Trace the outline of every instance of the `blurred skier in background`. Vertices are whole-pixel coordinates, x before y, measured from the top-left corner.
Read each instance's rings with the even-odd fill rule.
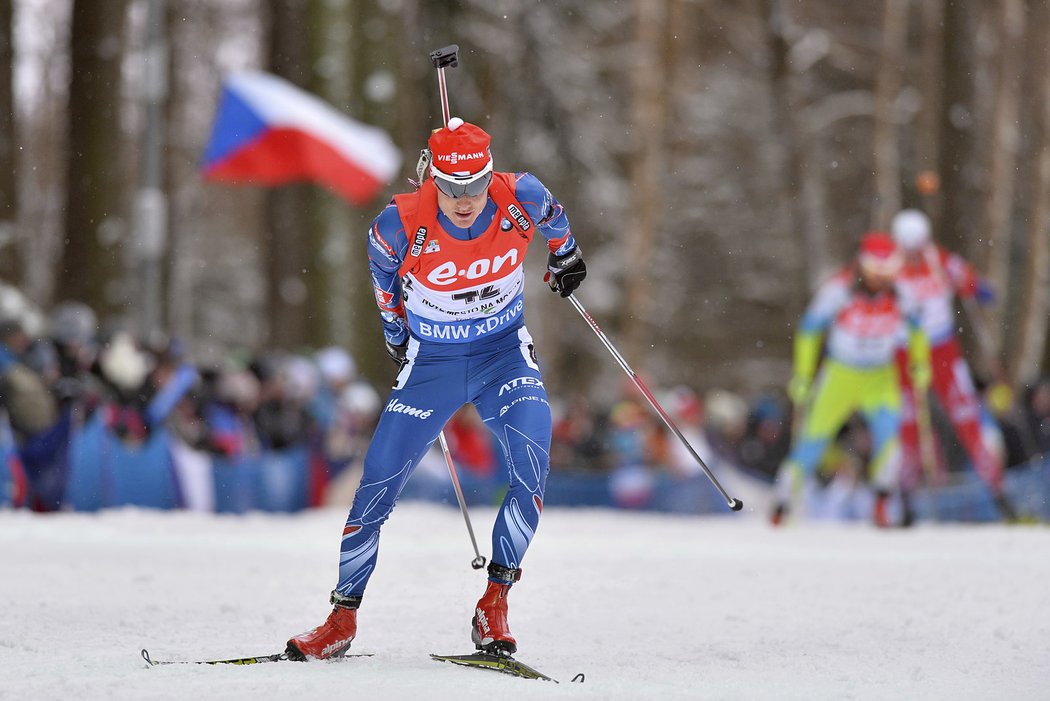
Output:
[[[778,470],[775,486],[775,504],[770,521],[780,526],[791,505],[800,501],[802,488],[813,475],[829,445],[852,414],[859,412],[868,424],[873,444],[868,476],[877,493],[872,519],[880,528],[892,525],[888,511],[888,499],[898,486],[899,462],[900,383],[894,357],[899,347],[906,347],[915,384],[922,387],[929,377],[928,343],[916,320],[903,309],[893,284],[903,262],[891,237],[883,232],[873,232],[863,235],[856,260],[823,284],[803,316],[794,341],[794,371],[788,390],[800,418],[790,454]]]
[[[358,607],[377,561],[380,531],[410,475],[451,416],[465,403],[472,403],[499,444],[509,487],[494,524],[487,588],[474,609],[471,638],[478,650],[509,655],[517,650],[507,622],[509,588],[521,577],[521,562],[538,525],[548,469],[552,422],[550,408],[523,312],[525,250],[534,234],[541,233],[548,247],[548,283],[565,298],[582,282],[587,271],[563,208],[542,183],[529,173],[494,173],[489,134],[477,126],[452,117],[446,126],[433,132],[418,171],[430,173],[415,191],[396,196],[374,221],[368,235],[369,263],[388,352],[400,369],[365,458],[363,475],[343,532],[337,585],[329,598],[334,608],[323,625],[288,640],[287,653],[291,659],[321,659],[344,655],[356,635]]]
[[[0,420],[7,424],[3,430],[9,427],[27,484],[29,505],[34,511],[47,512],[60,508],[67,478],[68,464],[63,448],[68,446],[70,419],[68,413],[61,411],[60,405],[43,376],[29,364],[28,352],[33,344],[20,319],[0,319]]]
[[[984,409],[955,333],[956,324],[955,298],[989,304],[994,298],[973,267],[960,256],[946,250],[932,241],[930,220],[922,211],[907,208],[896,214],[891,223],[893,238],[903,253],[904,261],[897,283],[900,292],[916,308],[921,325],[931,344],[932,388],[945,411],[976,472],[988,485],[1003,518],[1015,518],[1015,511],[1003,491],[1003,468],[1002,441],[991,417]],[[922,391],[905,372],[905,388],[903,396],[905,407],[901,433],[903,460],[903,478],[907,487],[913,487],[921,470],[920,421],[925,402],[917,402],[915,392]],[[994,440],[989,446],[989,423]]]

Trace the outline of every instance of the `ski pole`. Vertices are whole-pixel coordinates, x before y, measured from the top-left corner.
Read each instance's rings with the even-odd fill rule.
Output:
[[[920,458],[921,458],[927,483],[931,485],[941,482],[941,476],[939,471],[936,442],[928,396],[928,391],[917,387],[913,387],[916,416],[916,423],[919,435]]]
[[[703,460],[696,452],[638,375],[633,370],[575,296],[570,293],[567,298],[588,324],[604,345],[670,430],[682,443],[704,471],[711,482],[726,501],[728,507],[735,512],[741,510],[743,505],[741,500],[730,497],[713,473]]]
[[[938,462],[936,441],[927,390],[912,386],[916,416],[916,425],[919,439],[920,457],[924,481],[928,491],[944,485],[944,476],[941,472]],[[931,497],[929,501],[934,520],[939,520],[936,505],[936,499]]]
[[[995,343],[990,330],[981,311],[973,298],[961,297],[960,301],[965,314],[969,320],[971,329],[976,337],[984,372],[992,376],[993,383],[1003,383],[1004,370],[995,351]]]
[[[473,547],[476,556],[471,563],[472,569],[482,569],[486,563],[486,558],[480,554],[466,504],[465,499],[443,430],[439,434],[439,440],[459,504]]]
[[[466,504],[465,499],[445,436],[443,429],[439,432],[439,440],[457,498],[476,556],[471,563],[473,569],[482,569],[486,563],[486,558],[480,554]],[[458,45],[453,44],[431,52],[430,56],[432,63],[437,70],[443,123],[446,127],[450,118],[450,112],[444,71],[446,67],[454,68],[458,66]],[[419,172],[420,182],[424,179],[425,173]]]
[[[445,67],[454,68],[458,66],[458,45],[453,44],[431,52],[430,56],[432,63],[437,70],[439,92],[441,102],[443,125],[447,126],[450,118],[450,113],[445,76]]]

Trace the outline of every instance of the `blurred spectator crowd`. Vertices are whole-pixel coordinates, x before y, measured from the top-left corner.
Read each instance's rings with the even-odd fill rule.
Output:
[[[83,304],[68,301],[54,308],[37,330],[15,316],[0,319],[0,504],[49,511],[135,504],[236,512],[256,508],[290,510],[329,503],[348,503],[386,392],[361,379],[348,352],[335,346],[305,353],[263,352],[206,366],[193,363],[176,339],[138,339],[124,328],[100,326],[94,312]],[[675,511],[703,511],[712,493],[703,470],[627,382],[617,400],[606,406],[550,388],[554,425],[551,457],[552,475],[584,475],[607,484],[610,504],[626,508],[650,508],[657,481],[674,482]],[[787,452],[792,427],[791,404],[778,388],[747,398],[722,389],[701,394],[683,385],[657,396],[695,450],[717,474],[732,473],[768,485]],[[1001,427],[1010,466],[1050,452],[1050,380],[1043,379],[1016,398],[999,386],[985,396]],[[445,428],[455,461],[469,484],[502,483],[497,446],[472,407],[464,407]],[[866,440],[863,423],[850,423],[826,459],[825,478],[863,480]]]
[[[234,469],[265,458],[294,455],[298,463],[296,492],[307,491],[303,506],[321,503],[328,481],[361,459],[379,410],[380,398],[374,388],[357,378],[354,361],[345,350],[333,347],[307,354],[269,352],[227,361],[218,367],[193,364],[177,340],[165,338],[143,341],[122,328],[102,329],[90,307],[69,301],[54,308],[41,333],[31,335],[20,320],[0,320],[0,398],[4,411],[0,441],[8,474],[6,502],[40,511],[128,503],[143,483],[136,475],[110,474],[107,468],[164,471],[173,505],[216,509],[214,488],[200,485],[200,467]],[[131,485],[121,494],[121,479]]]
[[[624,385],[620,400],[610,407],[592,406],[583,396],[556,406],[551,470],[581,469],[610,474],[613,499],[619,506],[644,508],[660,475],[681,483],[704,480],[702,469],[629,383]],[[750,398],[722,389],[711,390],[702,396],[689,387],[679,386],[657,397],[699,455],[716,474],[736,473],[769,485],[789,451],[793,427],[792,404],[780,388],[770,389]],[[985,402],[1002,434],[1002,447],[1008,468],[1019,468],[1050,454],[1050,378],[1043,378],[1018,396],[1002,384],[988,387],[984,392]],[[867,425],[856,417],[845,425],[824,458],[817,476],[823,486],[836,482],[849,491],[866,489],[866,465],[870,457],[871,439]],[[943,488],[972,470],[943,410],[932,401],[931,412],[942,449],[938,455],[939,470],[927,486]]]

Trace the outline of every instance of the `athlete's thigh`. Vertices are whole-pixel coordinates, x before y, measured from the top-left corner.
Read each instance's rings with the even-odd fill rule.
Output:
[[[830,438],[836,434],[857,406],[856,388],[848,370],[835,363],[829,362],[820,372],[814,390],[814,397],[804,421],[803,436],[807,438],[814,437]]]
[[[483,374],[485,378],[472,398],[484,423],[496,437],[513,465],[523,467],[526,462],[532,465],[529,478],[521,474],[527,483],[544,477],[549,465],[549,453],[551,433],[551,412],[547,395],[539,368],[529,352],[523,353],[520,348],[510,348],[489,360]]]
[[[397,386],[392,390],[384,405],[365,459],[363,483],[385,479],[394,474],[402,474],[405,478],[435,439],[453,413],[467,400],[462,362],[456,358],[444,362],[438,357],[422,357],[413,360],[412,368],[399,374]]]

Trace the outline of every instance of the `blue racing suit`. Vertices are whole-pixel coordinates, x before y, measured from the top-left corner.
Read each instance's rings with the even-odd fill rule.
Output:
[[[463,404],[471,402],[497,440],[509,485],[492,530],[492,561],[507,568],[519,568],[539,522],[548,467],[552,414],[523,314],[524,250],[535,230],[543,235],[551,252],[561,255],[576,247],[563,208],[537,178],[527,173],[495,173],[486,206],[470,229],[459,229],[438,210],[435,189],[429,180],[415,193],[397,196],[374,221],[368,235],[370,270],[387,340],[396,345],[408,340],[407,359],[384,408],[364,462],[364,472],[343,532],[336,592],[345,596],[361,596],[376,565],[381,529],[413,471],[448,420]]]

